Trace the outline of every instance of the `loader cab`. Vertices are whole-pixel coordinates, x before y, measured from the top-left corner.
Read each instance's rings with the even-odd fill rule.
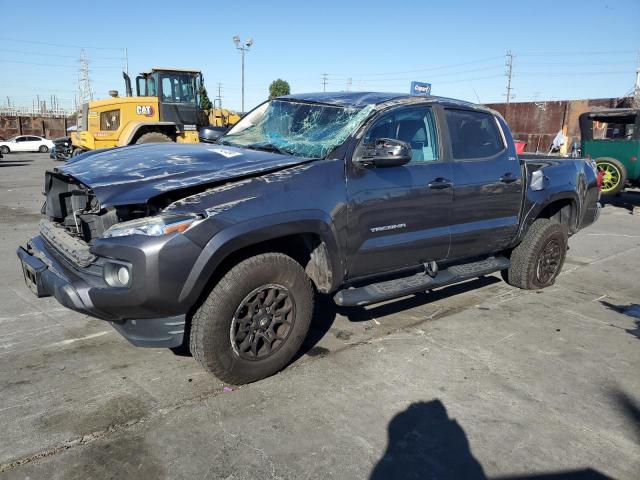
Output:
[[[193,70],[169,69],[154,68],[150,72],[145,72],[136,77],[136,95],[140,97],[154,97],[158,99],[159,122],[169,122],[183,126],[184,130],[195,130],[199,127],[208,123],[200,106],[200,92],[203,80],[201,72]]]

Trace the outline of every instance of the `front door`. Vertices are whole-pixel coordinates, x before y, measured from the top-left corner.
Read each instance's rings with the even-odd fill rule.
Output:
[[[15,138],[15,142],[13,147],[12,145],[11,149],[12,151],[21,152],[27,151],[29,146],[28,141],[28,137],[26,136],[20,136]]]
[[[459,109],[445,109],[453,160],[454,205],[451,223],[451,246],[449,258],[454,259],[483,255],[499,251],[507,247],[517,234],[519,226],[519,216],[522,204],[523,186],[520,163],[513,147],[509,148],[503,133],[506,129],[495,116],[487,112]]]
[[[201,110],[196,102],[197,98],[196,85],[195,77],[192,74],[171,72],[161,74],[159,98],[159,115],[160,121],[167,122],[172,122],[179,126],[185,130],[196,130],[198,125],[202,123],[201,117],[202,115]]]
[[[349,161],[347,168],[348,227],[347,244],[348,255],[347,276],[351,278],[386,272],[427,262],[446,258],[450,243],[449,222],[452,206],[451,162],[444,162],[439,143],[437,121],[430,106],[413,106],[396,108],[380,115],[368,128],[353,155],[354,159],[361,155],[364,146],[378,138],[398,139],[412,144],[412,161],[402,166],[388,167],[360,167]]]

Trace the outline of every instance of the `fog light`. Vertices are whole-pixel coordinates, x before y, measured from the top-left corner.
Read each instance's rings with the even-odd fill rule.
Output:
[[[127,285],[129,282],[130,276],[128,268],[126,266],[122,266],[118,268],[117,273],[117,278],[119,282],[123,285]]]
[[[126,264],[120,263],[108,262],[104,264],[104,278],[107,284],[112,287],[117,287],[121,288],[130,286],[131,278],[130,266]]]

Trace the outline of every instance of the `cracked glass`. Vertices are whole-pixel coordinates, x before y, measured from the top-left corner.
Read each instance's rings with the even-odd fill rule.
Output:
[[[264,150],[310,158],[324,158],[336,147],[345,141],[369,115],[373,109],[372,105],[361,107],[344,106],[283,100],[273,100],[262,105],[250,113],[218,141],[222,144]]]

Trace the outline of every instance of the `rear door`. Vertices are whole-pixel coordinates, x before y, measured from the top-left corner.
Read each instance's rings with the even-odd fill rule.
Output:
[[[449,247],[449,222],[452,205],[451,163],[444,161],[438,134],[439,129],[432,107],[424,105],[397,108],[381,114],[369,126],[353,155],[354,160],[360,155],[364,146],[378,138],[389,138],[402,140],[412,144],[412,159],[408,164],[392,167],[361,167],[349,162],[347,168],[348,223],[347,248],[348,277],[352,278],[385,272],[426,262],[446,258]]]
[[[520,164],[512,143],[507,142],[505,131],[509,134],[507,130],[493,114],[484,111],[447,108],[445,114],[451,147],[454,190],[453,212],[451,227],[451,249],[449,255],[451,259],[477,256],[502,250],[514,239],[518,231],[523,187]]]
[[[28,136],[26,142],[24,142],[25,144],[25,151],[29,151],[33,152],[38,151],[40,147],[43,143],[42,139],[39,137],[32,136]]]

